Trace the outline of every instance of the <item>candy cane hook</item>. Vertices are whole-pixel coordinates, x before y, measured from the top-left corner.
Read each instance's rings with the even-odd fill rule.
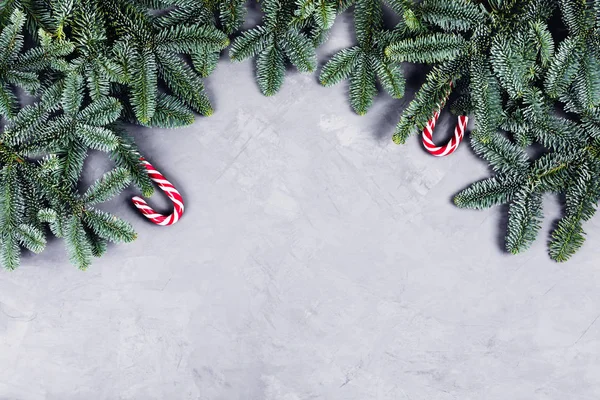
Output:
[[[445,146],[436,146],[433,140],[433,132],[440,113],[436,111],[433,118],[429,121],[424,130],[422,136],[423,144],[427,151],[431,154],[438,157],[446,156],[455,152],[462,141],[465,133],[468,122],[468,117],[463,115],[459,116],[457,124],[452,138]]]
[[[426,150],[431,154],[438,157],[446,156],[455,152],[462,141],[465,133],[468,122],[468,116],[462,115],[458,117],[458,122],[456,126],[453,138],[446,144],[442,146],[437,146],[433,141],[433,133],[440,114],[440,112],[448,98],[452,87],[452,82],[445,99],[440,103],[438,108],[434,113],[433,117],[429,120],[423,131],[422,138],[423,144]]]
[[[173,203],[174,207],[173,213],[167,216],[158,213],[149,206],[145,200],[138,196],[133,197],[132,201],[135,207],[139,209],[144,216],[157,225],[165,226],[174,224],[180,219],[184,211],[184,203],[181,195],[171,183],[147,161],[142,156],[140,160],[145,167],[148,175],[152,181],[154,181]]]

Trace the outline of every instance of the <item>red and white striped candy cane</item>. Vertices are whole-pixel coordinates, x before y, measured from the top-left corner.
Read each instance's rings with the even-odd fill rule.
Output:
[[[151,180],[155,182],[159,187],[168,197],[172,202],[174,206],[174,210],[173,213],[167,216],[158,213],[149,206],[145,200],[138,196],[133,197],[132,201],[135,207],[139,209],[144,216],[157,225],[165,226],[174,224],[180,219],[184,211],[184,203],[182,197],[175,187],[159,172],[147,161],[143,157],[139,159],[145,167]]]
[[[468,122],[468,117],[462,115],[458,117],[458,121],[452,138],[445,146],[437,146],[433,141],[433,132],[440,113],[436,111],[433,118],[427,124],[423,132],[422,138],[424,146],[429,153],[438,157],[446,156],[455,152],[462,141],[465,133]]]
[[[465,133],[468,122],[468,116],[462,115],[458,117],[458,122],[456,126],[453,138],[444,146],[437,146],[433,141],[433,133],[440,114],[441,109],[443,108],[450,94],[452,84],[451,84],[445,99],[434,113],[433,117],[429,120],[423,131],[422,138],[423,144],[426,150],[431,154],[438,157],[446,156],[455,152],[462,141]]]

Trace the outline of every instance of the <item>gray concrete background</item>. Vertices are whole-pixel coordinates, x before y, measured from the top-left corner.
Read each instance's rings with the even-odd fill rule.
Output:
[[[103,207],[133,222],[140,236],[133,244],[114,246],[85,273],[68,265],[61,240],[53,240],[42,256],[26,255],[19,271],[0,273],[0,399],[39,400],[103,399],[322,400],[466,400],[599,399],[600,395],[600,269],[598,265],[600,230],[598,218],[586,224],[588,242],[569,264],[551,263],[545,251],[550,224],[561,214],[557,198],[545,199],[546,226],[530,252],[510,257],[501,250],[505,210],[498,208],[483,212],[459,210],[451,204],[451,196],[471,182],[488,176],[485,165],[464,144],[455,155],[440,160],[424,153],[416,136],[406,146],[395,146],[389,138],[405,102],[380,95],[368,116],[358,117],[349,110],[345,83],[333,88],[321,88],[314,77],[290,71],[280,95],[262,98],[252,78],[253,63],[231,64],[224,60],[207,82],[217,113],[179,131],[136,129],[135,135],[145,156],[181,190],[188,206],[182,222],[164,229],[148,223],[127,203],[133,189]],[[332,38],[320,51],[320,60],[351,43],[351,22],[346,15],[336,24]],[[110,166],[104,157],[93,157],[87,167],[90,182]],[[158,193],[151,203],[168,205]]]

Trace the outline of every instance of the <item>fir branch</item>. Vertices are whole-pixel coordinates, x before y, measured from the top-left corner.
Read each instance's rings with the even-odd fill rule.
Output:
[[[541,227],[542,211],[542,197],[539,193],[526,186],[516,193],[509,209],[509,216],[506,239],[506,250],[513,254],[517,254],[529,248],[537,236],[538,232]]]
[[[385,50],[385,55],[395,62],[405,62],[426,63],[431,64],[443,61],[453,60],[466,50],[466,42],[462,36],[450,33],[435,33],[417,37],[416,39],[405,39],[391,44]]]
[[[469,0],[450,1],[442,0],[425,0],[420,5],[420,12],[424,20],[429,23],[434,24],[445,30],[468,31],[478,24],[483,23],[484,18],[478,5]]]
[[[480,56],[476,56],[471,59],[470,73],[471,79],[471,95],[476,121],[477,131],[483,140],[488,140],[497,130],[500,125],[503,118],[503,112],[501,100],[501,92],[496,79],[491,73],[490,68],[486,61]]]
[[[261,25],[256,28],[243,32],[243,34],[233,42],[230,51],[230,57],[232,61],[240,61],[255,56],[273,42],[273,35]]]
[[[530,26],[531,28],[530,33],[534,39],[535,47],[539,49],[539,56],[542,67],[547,67],[552,59],[554,54],[555,45],[554,40],[549,30],[547,25],[540,22],[539,20],[535,22],[530,22]]]
[[[115,149],[111,152],[110,156],[118,168],[125,169],[133,183],[142,191],[143,196],[149,197],[153,194],[154,190],[153,184],[148,175],[144,166],[140,160],[140,154],[132,138],[123,129],[113,128],[114,133],[119,137],[119,143]]]
[[[271,46],[257,56],[257,81],[261,91],[266,96],[271,96],[278,92],[284,80],[285,70],[284,58],[282,53],[276,46]]]
[[[179,25],[163,29],[156,36],[154,40],[158,50],[180,53],[207,52],[212,52],[221,50],[229,45],[229,39],[224,33],[212,26],[196,24],[194,25]]]
[[[377,92],[376,85],[376,77],[370,59],[367,54],[362,54],[362,57],[358,59],[356,72],[351,76],[350,85],[350,102],[352,107],[357,114],[361,115],[365,114],[370,107]]]
[[[347,49],[343,49],[337,53],[326,63],[321,71],[319,79],[322,85],[327,86],[332,86],[348,78],[354,69],[361,55],[360,47],[355,46]]]
[[[73,215],[68,221],[66,225],[65,242],[68,255],[71,262],[80,269],[85,270],[91,265],[93,255],[92,252],[92,246],[83,226],[80,219]]]
[[[17,237],[20,243],[25,247],[31,251],[35,253],[41,253],[44,249],[46,244],[46,240],[44,235],[42,231],[35,227],[31,225],[25,224],[20,224],[16,231]]]
[[[201,79],[179,56],[168,54],[165,52],[160,52],[160,61],[158,65],[160,73],[173,93],[181,99],[190,107],[195,111],[203,115],[208,116],[212,115],[213,109],[208,98],[204,92],[204,87]]]
[[[496,134],[497,135],[484,136],[478,133],[471,134],[471,144],[474,151],[488,162],[494,171],[506,174],[522,175],[526,173],[529,165],[529,160],[525,150],[515,145],[503,136]]]
[[[308,38],[301,33],[294,30],[290,30],[282,37],[279,45],[294,66],[301,72],[313,72],[316,68],[316,56],[314,47]]]
[[[84,212],[83,221],[93,230],[95,234],[104,239],[114,242],[130,242],[136,239],[136,234],[132,226],[125,221],[105,212],[91,208]]]
[[[384,61],[379,57],[372,55],[370,59],[371,65],[375,71],[384,89],[394,98],[401,99],[404,95],[406,82],[402,70],[398,67]]]
[[[500,175],[495,177],[489,178],[475,183],[462,191],[454,197],[454,202],[459,208],[479,209],[483,209],[510,202],[521,187],[524,182],[519,177],[510,175]]]
[[[123,168],[118,168],[108,172],[101,178],[94,183],[85,193],[82,198],[87,205],[94,205],[106,201],[120,193],[130,182],[130,177],[128,171]]]
[[[358,43],[362,46],[370,46],[374,41],[377,34],[383,26],[383,20],[381,4],[380,0],[357,0],[355,14],[355,27]]]
[[[545,89],[548,95],[555,98],[565,93],[567,89],[574,80],[579,69],[581,57],[581,43],[579,38],[567,38],[559,44],[556,54],[550,65],[546,78],[545,85]]]
[[[151,119],[154,113],[156,105],[157,68],[154,54],[146,49],[135,51],[132,61],[132,66],[137,72],[133,77],[132,82],[132,93],[131,102],[136,113],[136,117],[143,123],[148,123]]]
[[[162,93],[160,93],[157,99],[155,111],[150,124],[148,126],[164,128],[172,128],[189,125],[194,122],[194,115],[185,104],[175,97]]]
[[[191,57],[194,69],[203,78],[208,77],[215,69],[219,60],[220,52],[210,51],[209,52],[203,51],[199,51],[195,52],[192,52]]]
[[[568,260],[583,244],[585,240],[584,233],[582,227],[582,222],[588,220],[595,214],[598,201],[600,198],[600,186],[594,176],[591,169],[584,164],[577,169],[577,174],[574,181],[570,186],[566,194],[566,215],[562,218],[557,227],[552,234],[552,239],[549,246],[551,259],[561,262]],[[594,170],[599,170],[596,164]]]

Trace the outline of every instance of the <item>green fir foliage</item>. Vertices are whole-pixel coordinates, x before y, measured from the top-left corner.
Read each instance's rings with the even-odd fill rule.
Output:
[[[497,175],[472,185],[455,196],[455,204],[461,208],[481,209],[501,204],[509,204],[506,250],[514,254],[525,251],[538,236],[542,218],[542,201],[546,192],[566,195],[565,216],[560,220],[549,244],[551,259],[564,262],[580,248],[584,240],[582,224],[594,214],[600,190],[598,166],[600,83],[597,5],[577,0],[476,1],[426,0],[418,3],[414,13],[423,21],[419,34],[392,41],[384,51],[393,62],[410,62],[431,64],[433,68],[409,105],[403,112],[394,135],[394,142],[404,143],[410,135],[421,130],[449,92],[450,82],[457,88],[460,112],[474,115],[475,121],[471,139],[472,150],[486,161]],[[549,26],[550,19],[559,13],[568,34],[564,39],[556,39],[554,32],[561,30]],[[531,157],[526,147],[536,145],[546,148],[541,157]],[[567,113],[558,114],[555,110],[563,108]]]
[[[269,97],[281,89],[290,65],[303,74],[318,70],[316,50],[326,39],[338,15],[348,9],[354,20],[354,44],[333,54],[318,71],[321,84],[328,87],[347,80],[350,106],[358,114],[365,114],[375,102],[379,87],[398,100],[405,95],[404,63],[425,64],[426,78],[404,110],[398,110],[399,122],[391,138],[401,144],[423,128],[453,91],[451,111],[475,117],[469,140],[473,151],[490,165],[493,176],[472,184],[454,197],[456,206],[475,210],[508,203],[506,250],[517,254],[527,249],[540,233],[543,200],[549,193],[565,199],[564,214],[551,234],[549,255],[556,261],[567,261],[585,243],[584,223],[594,215],[600,195],[600,11],[598,1],[564,0],[456,0],[260,0],[263,16],[260,25],[240,31],[249,5],[240,0],[9,0],[0,3],[0,263],[9,270],[18,267],[23,249],[37,253],[44,249],[48,233],[64,239],[70,261],[83,270],[106,251],[108,242],[130,242],[136,236],[130,224],[97,208],[133,183],[148,197],[154,190],[142,164],[135,142],[126,132],[126,123],[168,128],[192,124],[196,114],[207,116],[214,112],[202,81],[214,71],[225,47],[234,63],[253,57],[258,89]],[[83,165],[90,150],[104,152],[114,162],[114,167],[87,189],[80,189]],[[550,21],[562,21],[560,26],[550,26]]]

